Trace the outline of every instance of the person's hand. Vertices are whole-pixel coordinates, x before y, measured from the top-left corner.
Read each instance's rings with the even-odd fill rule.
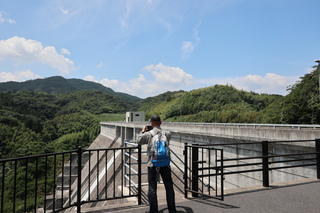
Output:
[[[142,133],[146,132],[147,128],[145,125],[142,129]]]

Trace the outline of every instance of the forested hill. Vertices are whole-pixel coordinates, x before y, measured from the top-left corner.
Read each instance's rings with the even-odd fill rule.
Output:
[[[79,79],[66,79],[60,76],[55,76],[42,79],[29,80],[24,82],[10,82],[0,83],[0,92],[7,92],[26,91],[30,91],[51,94],[56,95],[82,91],[94,90],[113,95],[125,98],[135,102],[141,100],[140,98],[127,94],[113,91],[112,89],[104,86],[98,83],[83,80]]]
[[[80,144],[84,146],[89,145],[99,132],[99,121],[108,121],[105,116],[119,116],[114,119],[109,117],[109,121],[120,120],[125,121],[125,111],[144,111],[147,119],[153,114],[160,114],[164,121],[181,122],[226,123],[261,123],[284,124],[320,124],[320,101],[318,72],[315,70],[302,77],[300,81],[293,85],[288,85],[289,94],[285,96],[266,94],[261,94],[240,90],[228,85],[219,85],[193,90],[188,92],[184,91],[167,92],[156,96],[143,99],[134,98],[129,99],[122,96],[109,94],[112,90],[91,82],[74,79],[67,80],[60,77],[54,77],[42,80],[51,80],[45,84],[46,81],[36,80],[18,84],[23,85],[25,89],[14,92],[14,82],[0,84],[3,90],[8,92],[0,92],[0,158],[4,158],[64,150],[70,150],[75,148]],[[98,91],[100,87],[104,92]],[[97,90],[87,90],[93,88]],[[60,92],[64,94],[55,94]]]
[[[261,123],[284,124],[320,124],[320,106],[319,83],[318,71],[315,69],[301,78],[293,85],[288,85],[289,94],[285,96],[268,94],[260,94],[236,89],[232,86],[224,85],[219,85],[193,90],[189,92],[180,91],[174,92],[168,92],[154,97],[150,97],[142,100],[140,104],[140,110],[146,112],[147,117],[156,113],[161,115],[166,121],[189,122],[226,123]]]

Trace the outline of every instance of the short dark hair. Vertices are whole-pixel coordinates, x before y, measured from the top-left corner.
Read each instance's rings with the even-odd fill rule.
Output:
[[[157,122],[161,121],[161,120],[160,116],[156,114],[157,115],[153,115],[150,119],[150,121],[154,121]]]

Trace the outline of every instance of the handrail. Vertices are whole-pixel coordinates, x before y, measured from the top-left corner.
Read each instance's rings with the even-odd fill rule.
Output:
[[[131,140],[126,144],[133,147],[127,147],[100,149],[80,149],[69,151],[6,159],[0,159],[0,212],[20,212],[37,211],[38,205],[45,205],[44,213],[50,204],[54,212],[61,211],[75,206],[79,212],[82,204],[92,202],[115,199],[120,199],[130,197],[138,197],[138,204],[141,204],[141,174],[141,164],[146,163],[141,161],[141,147]],[[204,172],[207,169],[216,171],[215,175],[219,175],[224,176],[234,174],[239,174],[245,172],[263,172],[263,186],[269,186],[269,172],[273,170],[316,165],[317,173],[317,178],[320,179],[320,139],[314,140],[290,141],[263,141],[256,144],[261,144],[262,155],[254,157],[234,158],[227,159],[223,157],[223,149],[218,149],[222,157],[215,160],[221,165],[209,166],[197,169],[200,173],[195,177],[200,178],[206,177],[210,178],[212,174]],[[315,151],[311,152],[287,154],[269,154],[268,149],[268,143],[294,142],[311,142],[315,141]],[[129,194],[124,194],[122,189],[121,195],[115,194],[116,187],[115,180],[119,181],[128,180],[129,189],[132,186],[138,189],[134,194],[133,190],[129,190]],[[171,152],[178,160],[172,163],[180,170],[176,170],[183,173],[177,165],[177,162],[187,164],[192,157],[186,158],[188,151],[184,150],[185,157],[184,162],[175,152]],[[308,154],[307,158],[299,159],[290,159],[269,161],[271,158],[282,157],[290,157]],[[105,190],[112,190],[112,196],[98,197],[104,186],[99,184],[100,181],[106,184]],[[317,161],[298,165],[280,165],[276,167],[269,166],[275,164],[301,161]],[[245,170],[231,171],[223,171],[226,169],[244,167],[246,166],[255,166],[257,167]],[[210,149],[218,145],[215,144],[211,145],[194,145],[194,148]],[[246,162],[239,164],[239,161],[261,158],[262,162]],[[83,199],[83,191],[80,189],[86,189],[89,191],[88,198]],[[195,160],[195,164],[205,164],[205,159]],[[206,187],[212,187],[203,181],[196,180]],[[236,164],[232,164],[224,165],[226,161],[231,162],[235,160]],[[193,180],[184,174],[183,178],[187,181]],[[188,166],[186,170],[189,173],[195,171]],[[65,203],[56,201],[61,198],[67,200]],[[88,160],[88,166],[84,167],[83,161]],[[195,188],[189,189],[185,188],[194,194]],[[76,185],[77,187],[71,190],[71,185]],[[186,147],[192,147],[193,145],[186,144]],[[204,190],[202,188],[199,192],[203,194]],[[95,192],[96,195],[91,196],[91,192]],[[123,186],[127,185],[122,182],[119,182]],[[89,169],[82,172],[81,169]],[[221,182],[222,189],[223,185],[222,177]],[[48,195],[52,196],[51,201]],[[75,171],[70,170],[75,167]],[[316,155],[312,157],[308,155]],[[84,174],[88,174],[87,178]],[[105,181],[101,181],[103,177]],[[203,152],[195,152],[202,153],[203,159]]]
[[[316,128],[314,129],[320,128],[320,125],[302,124],[268,124],[248,123],[211,123],[183,122],[169,122],[163,121],[162,124],[169,125],[186,125],[205,126],[226,126],[245,127],[271,127],[275,128],[280,127],[295,128],[299,129],[304,128]],[[100,124],[116,124],[127,123],[128,125],[132,124],[145,125],[149,123],[147,122],[142,122],[134,121],[136,122],[117,121],[102,121],[104,122],[100,122]]]
[[[119,181],[122,186],[121,178],[123,179],[122,173],[123,157],[115,153],[122,153],[124,149],[129,150],[138,150],[138,155],[141,155],[141,148],[139,147],[96,149],[82,149],[80,146],[79,149],[65,152],[44,154],[38,155],[14,158],[0,160],[0,212],[37,212],[39,206],[42,206],[44,212],[50,211],[57,212],[76,207],[76,212],[81,212],[81,205],[85,203],[95,202],[107,200],[120,199],[131,197],[138,197],[138,203],[141,203],[141,179],[137,183],[138,189],[135,193],[131,191],[127,194],[123,192],[123,188],[117,189],[115,182]],[[137,172],[141,174],[141,162],[139,162]],[[84,167],[85,161],[89,163]],[[122,191],[116,194],[116,190]],[[113,170],[108,174],[110,169]],[[130,182],[132,177],[129,177]]]
[[[185,183],[186,187],[186,190],[195,194],[204,194],[197,186],[197,183],[200,183],[198,178],[209,178],[215,176],[216,178],[220,175],[223,180],[224,176],[236,174],[258,172],[262,172],[262,183],[264,187],[269,187],[269,172],[273,170],[287,169],[290,168],[303,167],[316,166],[317,179],[320,179],[320,139],[314,139],[316,140],[272,141],[265,141],[259,142],[261,145],[261,151],[262,155],[251,157],[225,158],[221,157],[220,160],[216,158],[215,163],[220,162],[221,165],[212,166],[202,158],[198,158],[198,153],[204,153],[203,149],[212,149],[216,146],[220,147],[222,144],[209,144],[211,145],[203,144],[202,145],[196,144],[185,144],[185,152],[188,153],[188,149],[190,154],[196,154],[196,157],[191,157],[193,162],[191,172],[186,170],[185,174],[193,174],[186,177],[186,181],[190,181],[196,185],[196,187],[189,188],[187,182]],[[279,154],[269,153],[268,146],[269,143],[281,143],[284,142],[290,142],[294,143],[301,142],[315,142],[315,152],[305,151],[301,153]],[[198,168],[198,164],[202,164],[203,162],[210,166]],[[256,160],[261,158],[261,162],[252,161],[254,162],[246,162],[243,160]],[[286,164],[287,165],[272,166],[272,165],[288,163],[296,162],[290,165]],[[269,159],[286,157],[286,159],[274,160]],[[211,173],[210,170],[216,170],[216,173]],[[228,164],[223,166],[223,162],[228,162]],[[251,168],[244,170],[245,167],[251,167]],[[297,158],[296,156],[302,156],[301,158]],[[235,170],[230,170],[233,168],[238,168]],[[231,165],[229,162],[235,162]],[[228,171],[223,171],[224,169],[228,169]],[[202,149],[202,151],[198,151],[198,149]],[[299,164],[295,163],[297,162],[302,162]],[[202,173],[207,170],[209,172]],[[229,142],[228,145],[232,145]],[[238,145],[236,142],[234,145]],[[243,169],[237,169],[242,167]],[[221,155],[223,155],[222,151]]]

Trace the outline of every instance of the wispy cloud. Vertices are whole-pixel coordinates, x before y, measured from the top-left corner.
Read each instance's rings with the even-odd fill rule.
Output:
[[[181,48],[181,58],[183,59],[187,59],[191,53],[195,50],[196,46],[199,44],[200,40],[198,28],[201,26],[201,22],[199,22],[195,28],[193,30],[193,41],[183,41]]]
[[[102,68],[103,67],[103,63],[101,61],[97,66],[98,68]]]
[[[5,12],[0,11],[0,23],[4,23],[7,22],[13,24],[17,23],[16,22],[16,21],[6,17],[7,15],[7,13]]]
[[[71,53],[65,48],[61,48],[61,52],[60,50],[61,54],[67,55],[70,55]]]
[[[67,15],[69,12],[69,10],[61,8],[60,7],[60,11],[65,15]]]

